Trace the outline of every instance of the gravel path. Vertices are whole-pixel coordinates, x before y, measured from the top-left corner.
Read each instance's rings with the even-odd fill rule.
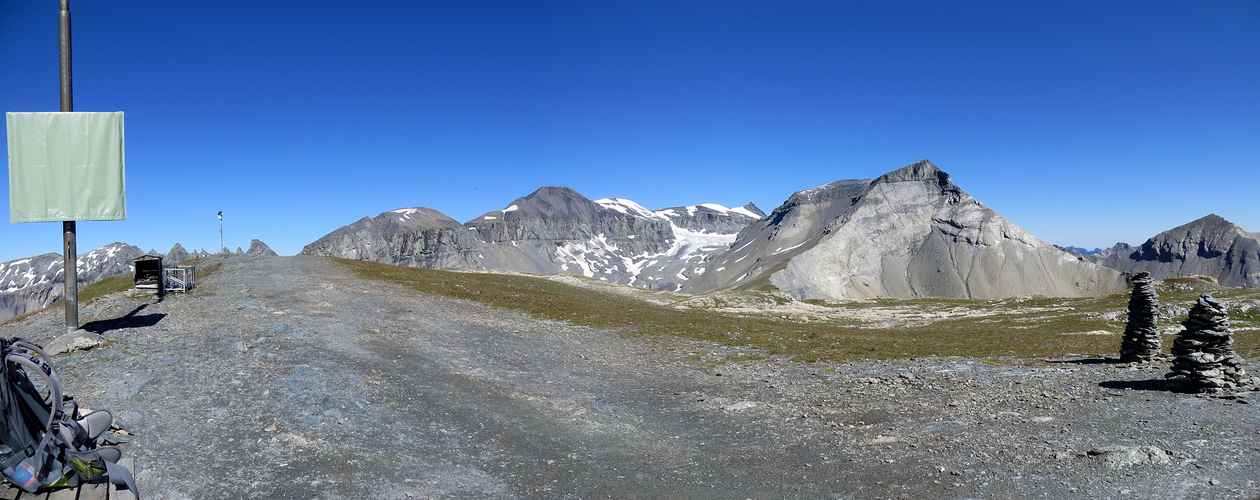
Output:
[[[992,364],[957,358],[809,365],[762,360],[717,365],[696,360],[693,352],[730,357],[753,351],[677,340],[626,337],[613,332],[539,320],[517,312],[406,291],[396,286],[355,280],[330,261],[312,257],[231,257],[192,294],[153,298],[108,297],[83,307],[82,318],[107,331],[108,346],[56,356],[66,390],[92,408],[110,408],[138,437],[126,450],[137,459],[141,492],[148,499],[223,498],[1094,498],[1260,498],[1260,397],[1251,392],[1227,399],[1170,393],[1161,388],[1165,366],[1142,368],[1083,360],[1036,367]],[[61,312],[48,311],[0,328],[0,334],[48,342]]]

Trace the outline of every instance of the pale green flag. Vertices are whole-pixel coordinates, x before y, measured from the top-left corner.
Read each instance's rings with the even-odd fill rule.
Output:
[[[61,112],[23,113],[7,112],[6,117],[8,145],[11,222],[39,222],[85,220],[122,220],[126,219],[125,202],[124,138],[123,112]]]

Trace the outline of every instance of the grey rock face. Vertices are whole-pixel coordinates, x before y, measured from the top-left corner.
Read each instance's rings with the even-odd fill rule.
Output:
[[[340,228],[305,247],[300,254],[330,256],[379,262],[403,266],[431,268],[488,267],[484,256],[485,244],[470,231],[451,218],[432,209],[417,207],[383,213],[373,218],[364,218],[350,225]]]
[[[645,250],[659,249],[672,235],[669,224],[632,203],[626,205],[623,200],[611,199],[607,204],[618,208],[611,208],[585,198],[572,189],[560,187],[544,187],[525,197],[517,199],[505,209],[487,213],[466,223],[468,227],[475,229],[480,237],[491,244],[516,241],[585,241],[598,236]],[[640,241],[628,241],[636,238]]]
[[[1128,307],[1128,320],[1120,351],[1121,360],[1129,362],[1147,362],[1160,358],[1162,341],[1157,323],[1159,316],[1159,302],[1150,273],[1142,272],[1132,277],[1133,287]]]
[[[1214,213],[1197,220],[1161,233],[1149,239],[1137,249],[1119,243],[1107,256],[1100,256],[1099,263],[1123,272],[1149,272],[1155,280],[1195,275],[1211,276],[1224,286],[1247,286],[1252,288],[1260,286],[1260,234],[1247,232]]]
[[[1209,294],[1201,294],[1189,313],[1189,318],[1181,324],[1185,327],[1174,342],[1172,352],[1174,359],[1171,372],[1166,375],[1165,386],[1172,390],[1186,392],[1214,392],[1227,391],[1255,384],[1242,367],[1244,360],[1233,351],[1233,332],[1229,327],[1228,315],[1223,305]]]
[[[164,257],[164,263],[172,264],[173,265],[181,263],[194,257],[195,256],[189,253],[177,242]]]
[[[716,256],[710,266],[723,272],[682,290],[700,294],[730,287],[772,285],[798,298],[933,297],[980,298],[989,299],[1024,295],[1091,296],[1124,290],[1124,281],[1120,274],[1069,254],[1035,238],[974,199],[951,182],[950,176],[925,160],[869,181],[842,181],[796,194],[767,218],[743,231],[728,253]]]
[[[858,180],[842,180],[819,187],[795,193],[769,215],[752,223],[738,233],[729,250],[716,254],[707,265],[708,271],[687,281],[681,292],[702,294],[728,288],[764,284],[769,274],[782,268],[790,259],[815,246],[826,234],[830,227],[848,211],[871,183],[870,179]]]
[[[245,253],[252,254],[256,254],[268,256],[277,256],[277,253],[273,251],[270,247],[263,242],[257,239],[252,239],[250,247]]]
[[[0,321],[46,307],[64,295],[64,275],[61,254],[49,253],[39,256],[0,263]],[[78,283],[80,288],[112,276],[132,272],[131,260],[145,253],[137,247],[116,242],[77,256],[76,263]]]

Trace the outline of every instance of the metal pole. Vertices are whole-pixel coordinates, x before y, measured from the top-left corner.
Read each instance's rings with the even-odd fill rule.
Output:
[[[73,332],[79,328],[78,311],[78,303],[76,223],[72,220],[63,222],[63,258],[65,321],[67,332]],[[60,111],[65,112],[73,112],[71,74],[71,38],[69,0],[61,0],[59,16],[60,99]]]

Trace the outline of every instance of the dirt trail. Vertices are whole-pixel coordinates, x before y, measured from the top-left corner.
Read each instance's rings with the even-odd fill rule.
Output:
[[[618,336],[615,332],[575,327],[469,302],[416,294],[401,288],[353,279],[327,259],[302,257],[231,257],[192,294],[162,300],[112,296],[84,307],[83,321],[103,320],[110,345],[56,357],[68,391],[90,407],[112,409],[137,436],[126,452],[138,459],[140,491],[149,499],[268,498],[1257,498],[1260,483],[1260,398],[1251,392],[1230,400],[1164,392],[1158,382],[1166,369],[1082,362],[1039,367],[1001,366],[948,358],[829,365],[752,361],[718,367],[686,359],[690,352],[741,348]],[[48,341],[59,315],[52,310],[0,328],[0,334]]]

